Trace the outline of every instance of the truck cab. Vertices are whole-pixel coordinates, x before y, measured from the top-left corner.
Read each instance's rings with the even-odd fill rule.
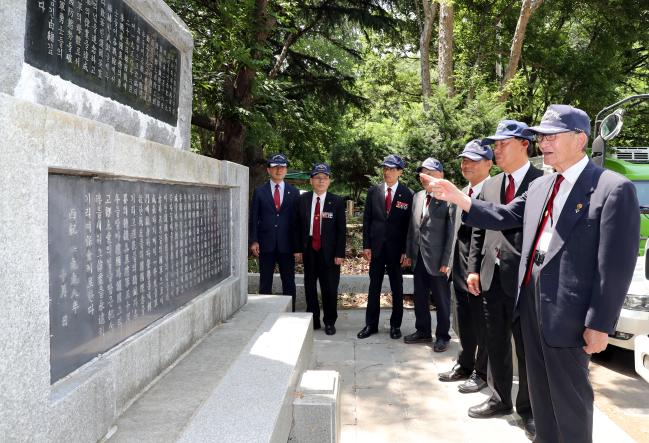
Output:
[[[628,97],[604,109],[595,117],[593,135],[597,136],[592,144],[591,157],[595,163],[625,176],[635,185],[640,206],[641,220],[640,232],[641,240],[632,281],[617,323],[615,332],[609,336],[609,344],[634,351],[635,338],[649,336],[649,265],[647,252],[649,232],[649,147],[609,146],[610,142],[618,136],[623,129],[623,117],[628,112],[632,112],[634,107],[644,103],[649,103],[649,94]],[[607,116],[599,119],[602,114]]]

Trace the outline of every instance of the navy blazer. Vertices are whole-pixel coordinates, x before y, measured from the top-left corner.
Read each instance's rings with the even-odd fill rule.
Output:
[[[638,201],[633,184],[619,174],[600,168],[590,161],[577,180],[565,203],[543,263],[540,268],[539,283],[539,304],[540,328],[547,345],[555,347],[577,347],[585,345],[582,335],[585,327],[612,334],[631,281],[637,257],[640,218]],[[517,303],[530,254],[544,208],[557,174],[540,177],[531,183],[527,192],[506,205],[474,200],[469,213],[462,216],[467,224],[495,231],[523,226],[522,256],[519,267]]]
[[[406,242],[408,227],[412,209],[412,191],[405,185],[399,182],[393,197],[389,216],[385,208],[385,184],[383,183],[371,187],[368,191],[365,204],[363,220],[363,249],[371,249],[373,255],[380,255],[383,248],[387,248],[387,255],[394,260],[406,252]]]
[[[346,234],[346,224],[345,203],[342,198],[332,193],[327,192],[323,206],[321,210],[322,214],[321,229],[321,248],[325,261],[332,266],[336,257],[345,258]],[[294,231],[296,251],[301,253],[305,251],[311,238],[309,234],[311,222],[311,209],[313,196],[313,192],[306,192],[300,196],[298,203],[296,206],[295,227]]]
[[[258,242],[260,246],[260,252],[294,253],[293,237],[294,213],[299,196],[299,189],[285,182],[284,195],[279,213],[276,211],[269,179],[254,190],[251,203],[249,225],[249,243]]]

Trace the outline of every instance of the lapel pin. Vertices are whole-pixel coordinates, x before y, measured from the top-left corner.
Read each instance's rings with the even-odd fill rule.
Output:
[[[579,213],[583,207],[583,204],[582,203],[578,203],[576,206],[575,211],[575,213]]]

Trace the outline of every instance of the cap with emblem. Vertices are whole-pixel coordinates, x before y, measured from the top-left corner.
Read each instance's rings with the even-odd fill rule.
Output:
[[[380,166],[389,168],[404,169],[405,165],[404,161],[402,160],[400,156],[392,154],[386,156]]]
[[[526,135],[541,134],[545,135],[556,134],[564,132],[582,132],[589,136],[590,134],[590,120],[587,114],[582,110],[568,105],[558,104],[554,104],[549,106],[542,118],[540,124],[529,128],[524,131]]]
[[[421,166],[417,167],[416,172],[419,173],[425,168],[426,169],[441,172],[443,172],[443,166],[441,162],[434,158],[430,157],[428,158],[422,162]]]
[[[479,139],[474,139],[467,143],[464,148],[461,154],[458,155],[458,157],[464,157],[474,161],[489,160],[493,160],[493,151],[487,146],[482,144]]]
[[[525,134],[524,131],[529,128],[526,123],[514,120],[502,120],[498,125],[497,129],[495,134],[485,138],[482,142],[484,144],[492,144],[496,141],[503,140],[516,137],[525,139],[529,141],[533,141],[533,136],[530,134]]]
[[[313,177],[318,174],[325,174],[329,177],[331,175],[331,171],[329,166],[325,163],[315,163],[312,168],[312,169],[310,173],[310,177]]]
[[[288,164],[288,160],[286,156],[284,154],[278,153],[279,154],[274,154],[270,156],[267,160],[267,166],[270,167],[283,166],[287,166]]]

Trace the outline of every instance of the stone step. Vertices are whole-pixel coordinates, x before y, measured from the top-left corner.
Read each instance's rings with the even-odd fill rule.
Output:
[[[249,429],[255,425],[251,411],[254,405],[242,403],[244,397],[256,392],[267,394],[267,404],[262,404],[255,394],[254,404],[265,407],[261,410],[270,417],[272,411],[271,404],[275,405],[275,425],[287,427],[287,437],[291,424],[290,411],[287,424],[281,421],[281,407],[288,393],[294,390],[295,384],[304,367],[310,364],[312,343],[311,318],[306,314],[290,314],[290,299],[284,296],[248,296],[248,302],[227,321],[214,328],[209,334],[148,388],[120,417],[106,441],[112,442],[136,442],[217,441],[229,441],[228,433],[236,436],[239,428]],[[258,436],[274,432],[265,422]],[[219,429],[218,438],[207,437],[207,433]],[[225,428],[222,422],[233,423],[232,429]],[[240,439],[237,441],[254,441],[254,439]],[[268,438],[260,441],[272,441]]]

